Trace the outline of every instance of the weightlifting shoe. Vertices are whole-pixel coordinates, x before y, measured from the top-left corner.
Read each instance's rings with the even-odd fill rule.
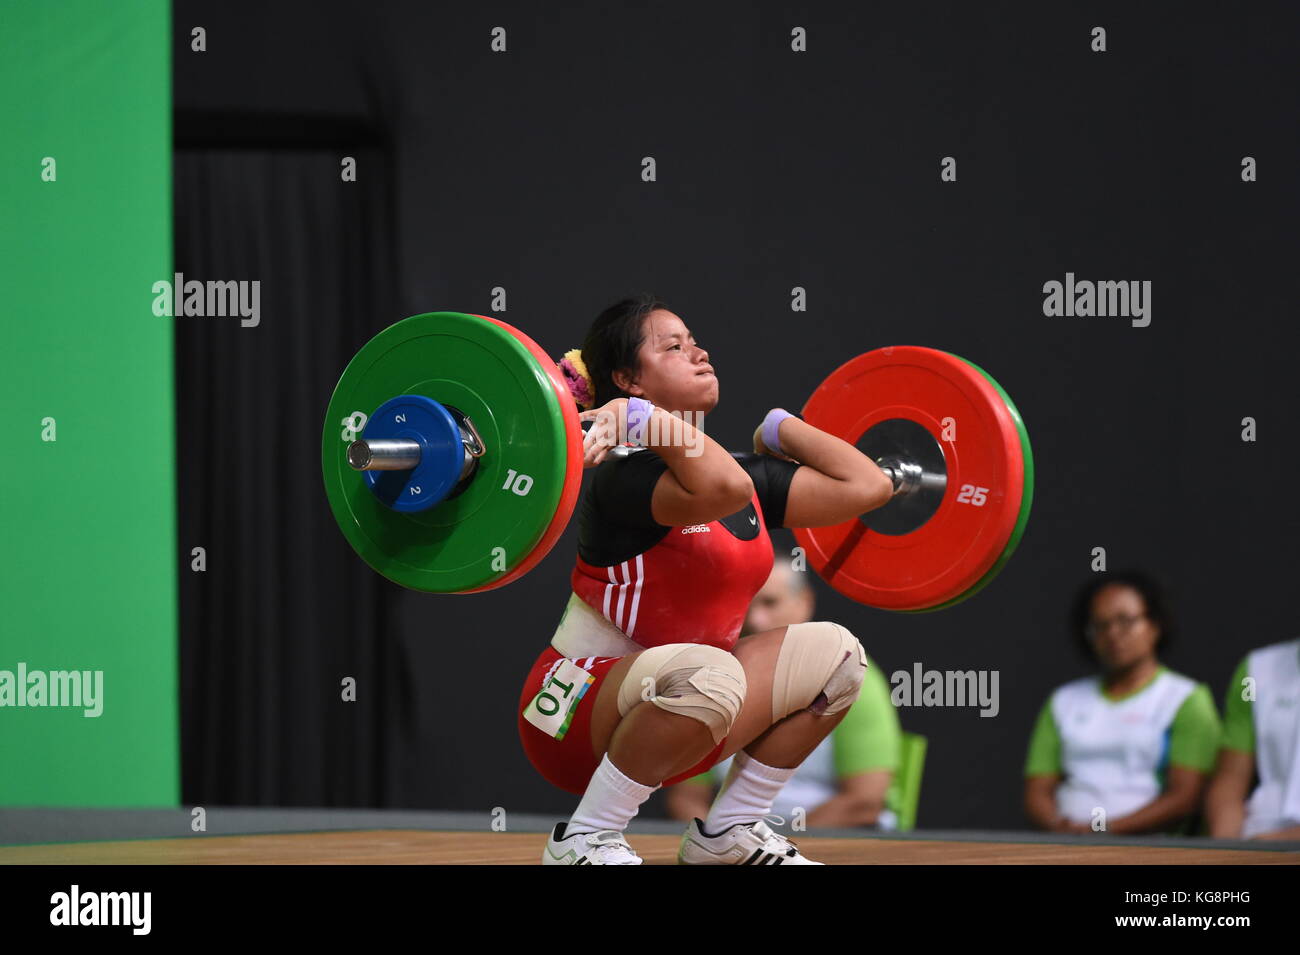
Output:
[[[567,821],[557,824],[549,837],[542,859],[542,865],[641,865],[643,861],[628,844],[620,832],[613,830],[588,831],[566,834]]]
[[[764,820],[748,823],[738,823],[715,835],[706,834],[701,819],[693,818],[682,838],[677,858],[678,864],[710,865],[825,865],[805,858],[798,850],[796,844],[770,828]]]

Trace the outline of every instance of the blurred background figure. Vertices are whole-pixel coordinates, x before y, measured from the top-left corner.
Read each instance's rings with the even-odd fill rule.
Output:
[[[808,828],[851,827],[896,828],[898,788],[892,784],[899,765],[902,732],[898,717],[890,698],[888,681],[868,654],[868,667],[859,698],[844,718],[798,768],[773,803],[773,814],[790,824],[800,808]],[[779,553],[769,578],[751,603],[741,636],[812,620],[816,598],[805,573],[793,569]],[[706,772],[667,789],[665,806],[672,819],[706,818],[718,785],[725,778],[732,759],[727,759]]]
[[[1206,796],[1206,814],[1210,836],[1221,838],[1300,839],[1300,638],[1253,650],[1239,663],[1225,692],[1223,744],[1214,777]]]
[[[1032,735],[1025,766],[1024,808],[1031,822],[1042,830],[1075,833],[1102,831],[1112,834],[1191,831],[1219,744],[1222,727],[1207,686],[1167,669],[1157,657],[1173,637],[1173,623],[1167,602],[1157,582],[1139,572],[1101,574],[1080,589],[1071,616],[1073,631],[1085,653],[1099,665],[1102,674],[1078,679],[1056,689],[1043,706]]]

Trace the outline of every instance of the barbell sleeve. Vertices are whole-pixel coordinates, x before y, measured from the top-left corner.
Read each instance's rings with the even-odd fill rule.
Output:
[[[414,469],[421,461],[421,445],[416,441],[405,439],[359,439],[352,442],[347,448],[347,459],[350,466],[356,471],[397,471]]]

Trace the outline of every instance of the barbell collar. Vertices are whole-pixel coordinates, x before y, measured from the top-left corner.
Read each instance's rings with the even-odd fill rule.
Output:
[[[453,416],[457,421],[460,431],[467,458],[478,458],[483,456],[486,452],[485,444],[474,425],[471,418],[456,409],[451,409]]]
[[[928,472],[918,463],[900,457],[882,457],[876,461],[882,472],[892,481],[894,490],[892,499],[904,498],[923,490],[932,490],[941,493],[946,490],[947,474]]]

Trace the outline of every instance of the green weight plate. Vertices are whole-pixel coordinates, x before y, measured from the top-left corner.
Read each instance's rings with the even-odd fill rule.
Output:
[[[1020,439],[1024,460],[1024,489],[1017,521],[1002,553],[987,573],[970,588],[953,599],[929,608],[898,611],[904,613],[928,613],[948,608],[969,599],[990,583],[1014,553],[1024,532],[1031,508],[1034,486],[1034,468],[1030,441],[1020,413],[1011,398],[996,380],[979,366],[960,356],[954,356],[965,362],[982,375],[996,390],[1005,402],[1015,423]]]
[[[557,393],[545,370],[520,339],[498,324],[463,313],[439,312],[408,317],[379,333],[359,351],[343,372],[329,404],[322,440],[322,468],[330,508],[349,543],[370,566],[393,582],[412,589],[443,594],[481,588],[510,573],[541,541],[556,513],[565,484],[569,440]],[[401,514],[383,505],[346,461],[345,450],[360,430],[360,422],[387,400],[401,394],[420,394],[456,408],[473,420],[487,450],[466,490],[421,513]]]

